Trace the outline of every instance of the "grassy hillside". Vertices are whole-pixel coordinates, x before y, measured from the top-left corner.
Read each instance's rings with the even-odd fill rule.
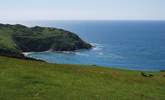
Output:
[[[0,55],[11,56],[17,57],[21,57],[22,56],[22,52],[39,52],[48,50],[61,51],[70,51],[80,49],[87,49],[91,48],[91,45],[83,41],[80,37],[73,33],[60,29],[45,27],[38,27],[40,26],[32,27],[31,28],[21,25],[14,25],[4,24],[0,24]]]
[[[4,57],[0,57],[0,100],[165,100],[165,72],[160,72],[151,73],[154,77],[146,77],[141,74],[141,72],[136,71],[116,70],[118,69],[103,68],[92,66],[70,65],[48,64],[48,63],[32,61],[22,60]]]

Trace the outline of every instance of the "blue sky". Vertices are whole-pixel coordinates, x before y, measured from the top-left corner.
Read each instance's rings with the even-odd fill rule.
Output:
[[[165,0],[1,0],[0,3],[0,20],[165,20]]]

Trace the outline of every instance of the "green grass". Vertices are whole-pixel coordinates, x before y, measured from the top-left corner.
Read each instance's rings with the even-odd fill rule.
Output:
[[[5,49],[12,50],[16,50],[16,45],[12,39],[11,34],[9,33],[13,32],[9,29],[0,29],[0,49]]]
[[[141,72],[135,71],[120,70],[116,69],[97,67],[93,66],[71,65],[49,64],[48,63],[32,61],[21,60],[12,58],[2,57],[0,55],[0,100],[165,100],[165,77],[162,76],[165,75],[165,72],[157,72],[151,73],[155,76],[151,77],[145,77],[141,75]]]

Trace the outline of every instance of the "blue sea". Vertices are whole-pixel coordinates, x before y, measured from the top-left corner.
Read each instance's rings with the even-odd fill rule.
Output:
[[[81,37],[81,38],[95,46],[93,49],[89,50],[81,50],[73,52],[50,52],[30,53],[28,56],[35,58],[44,60],[50,63],[71,64],[97,65],[106,67],[110,67],[123,69],[136,70],[154,71],[165,70],[165,21],[28,21],[22,23],[29,26],[41,25],[39,26],[53,27],[65,29],[75,33]]]

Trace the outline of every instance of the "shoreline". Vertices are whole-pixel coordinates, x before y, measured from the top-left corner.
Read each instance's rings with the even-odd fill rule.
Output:
[[[41,58],[35,58],[27,56],[33,53],[37,53],[35,52],[25,52],[23,53],[26,59],[22,59],[25,60],[31,60],[45,62],[49,64],[54,64],[67,65],[65,64],[70,65],[77,65],[88,66],[97,67],[101,68],[99,67],[103,68],[107,68],[119,70],[135,71],[142,72],[162,72],[163,71],[164,73],[165,70],[152,70],[146,69],[142,70],[138,69],[132,69],[120,67],[115,67],[105,66],[94,64],[75,64],[61,63],[51,63],[45,60],[39,59]],[[69,53],[67,52],[71,53],[68,51],[56,51],[58,52],[65,53]],[[46,52],[52,52],[50,51],[43,51]],[[72,52],[74,52],[73,50]],[[38,53],[40,53],[39,51]]]
[[[98,65],[92,64],[68,64],[54,63],[50,63],[46,61],[39,59],[29,57],[19,58],[15,57],[3,56],[0,55],[0,57],[9,58],[10,59],[14,59],[26,61],[32,60],[31,61],[39,62],[43,63],[42,62],[47,64],[50,65],[57,65],[55,64],[62,65],[67,65],[72,66],[70,65],[77,66],[81,66],[83,68],[84,65],[85,67],[84,68],[88,67],[89,68],[97,68],[110,70],[111,69],[112,70],[123,71],[138,72],[150,72],[148,73],[152,72],[150,73],[156,73],[165,72],[165,70],[161,70],[153,71],[149,70],[151,71],[147,70],[136,70],[124,68],[111,67]]]

